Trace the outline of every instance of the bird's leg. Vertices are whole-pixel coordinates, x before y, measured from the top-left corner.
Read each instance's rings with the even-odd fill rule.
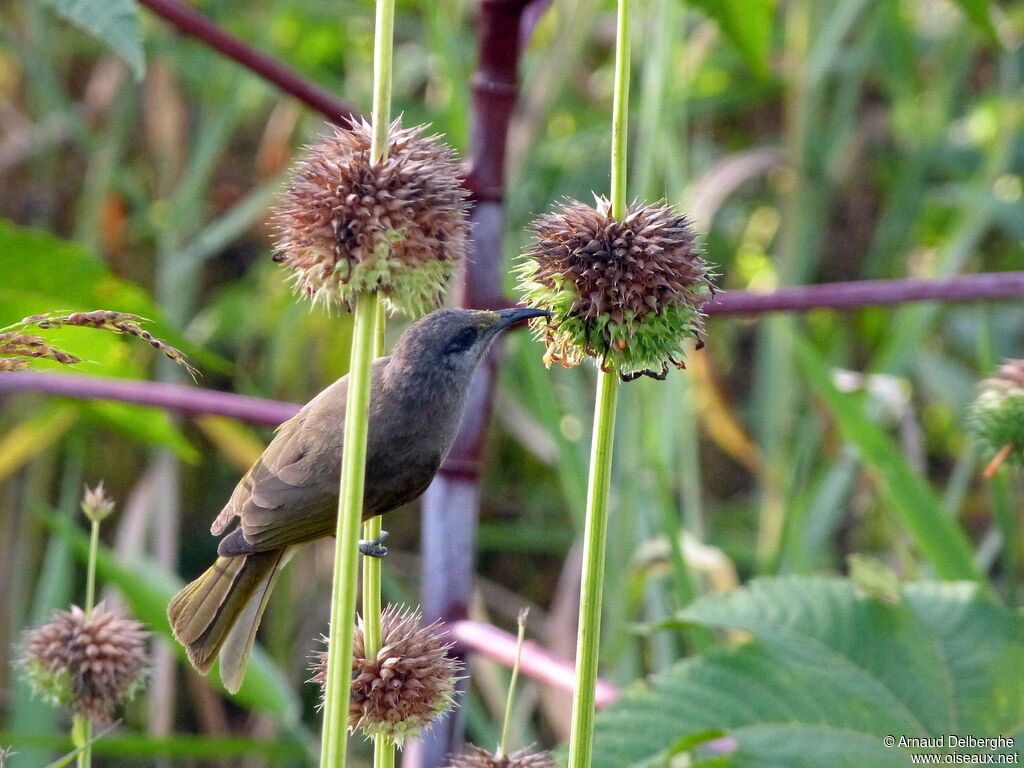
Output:
[[[388,538],[389,534],[387,531],[381,531],[380,537],[372,540],[359,540],[359,552],[363,555],[369,557],[382,558],[388,554],[388,548],[383,546],[383,542]]]

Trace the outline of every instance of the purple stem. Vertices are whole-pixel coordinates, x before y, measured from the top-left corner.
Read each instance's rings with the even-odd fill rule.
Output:
[[[216,415],[231,417],[254,423],[275,426],[293,416],[300,408],[295,404],[184,385],[73,374],[22,371],[13,373],[0,374],[0,394],[18,392],[34,392],[85,399],[104,399],[159,407],[189,416]]]
[[[843,282],[783,288],[767,293],[744,291],[723,292],[705,306],[704,311],[709,315],[749,315],[770,312],[794,312],[822,308],[842,310],[873,306],[893,305],[919,301],[969,302],[1024,297],[1024,272],[1003,272],[997,273],[966,274],[947,278],[927,279],[901,279]]]
[[[333,123],[346,126],[350,117],[359,117],[359,112],[279,61],[252,47],[179,0],[138,0],[142,4],[173,25],[181,32],[199,39],[213,49],[244,66],[276,86],[282,91],[293,96],[324,116]]]
[[[801,311],[818,308],[845,309],[923,301],[969,302],[1024,297],[1024,271],[980,274],[932,280],[913,279],[840,283],[788,288],[765,294],[737,291],[720,294],[704,308],[709,315],[741,315]],[[23,371],[0,374],[0,393],[33,392],[86,399],[105,399],[159,407],[190,416],[206,414],[226,416],[254,423],[276,426],[296,413],[299,407],[295,404],[190,386],[66,373]],[[473,462],[454,451],[445,471],[453,475],[472,474]]]
[[[466,186],[473,195],[471,250],[455,296],[459,307],[486,309],[504,305],[508,301],[502,292],[503,255],[501,249],[505,226],[504,195],[507,134],[517,93],[519,55],[524,26],[523,15],[531,0],[481,0],[478,18],[478,65],[472,79],[472,103]],[[449,625],[466,618],[474,583],[480,457],[490,415],[500,348],[495,348],[474,377],[460,431],[446,462],[422,499],[422,563],[421,604],[426,621],[440,619]],[[463,738],[463,708],[458,708],[439,721],[421,738],[408,743],[403,753],[402,768],[435,768],[445,764],[448,755],[461,749]]]

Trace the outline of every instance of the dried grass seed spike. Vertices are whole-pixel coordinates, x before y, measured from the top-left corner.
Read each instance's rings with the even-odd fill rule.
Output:
[[[293,270],[296,292],[315,301],[352,307],[358,292],[376,290],[391,308],[415,316],[427,313],[441,304],[448,281],[467,248],[469,229],[467,191],[462,187],[454,151],[435,136],[423,136],[425,125],[402,129],[397,120],[390,126],[389,157],[377,165],[370,165],[371,126],[362,120],[347,130],[338,129],[307,150],[307,156],[297,163],[295,174],[270,222],[276,230],[275,259]]]
[[[555,763],[548,752],[534,752],[529,749],[523,749],[499,759],[485,750],[470,744],[467,752],[454,758],[450,758],[446,768],[555,768]]]
[[[354,636],[349,729],[362,731],[366,736],[385,735],[400,746],[406,738],[414,736],[453,705],[454,686],[461,667],[460,662],[447,654],[453,644],[444,641],[445,633],[437,622],[422,628],[422,614],[390,605],[381,615],[381,648],[374,659],[366,659],[362,619],[358,622]],[[324,688],[329,650],[315,654],[312,681]]]
[[[56,611],[52,623],[32,629],[26,634],[22,662],[33,688],[42,695],[98,722],[109,722],[117,705],[131,698],[143,683],[149,662],[145,644],[150,633],[143,630],[141,623],[128,619],[100,604],[95,607],[89,619],[81,608],[73,605],[70,611]]]
[[[533,226],[535,244],[516,267],[525,304],[549,310],[554,315],[548,323],[534,325],[547,345],[546,361],[560,360],[567,365],[577,364],[585,354],[599,359],[604,367],[610,363],[626,378],[644,374],[660,377],[670,364],[682,367],[685,340],[702,333],[702,306],[713,294],[711,274],[697,247],[696,238],[686,218],[665,204],[630,206],[621,222],[613,218],[609,201],[597,196],[595,208],[570,200],[558,211],[540,217]]]

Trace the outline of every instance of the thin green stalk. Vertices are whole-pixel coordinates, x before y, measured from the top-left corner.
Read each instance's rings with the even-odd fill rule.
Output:
[[[382,735],[377,735],[374,739],[374,768],[394,768],[396,753],[395,743],[387,737]]]
[[[613,366],[598,373],[585,526],[573,707],[569,753],[569,768],[590,768],[596,688],[600,642],[601,614],[616,403],[619,379]],[[611,151],[611,211],[616,220],[624,218],[627,207],[627,149],[630,49],[629,31],[630,27],[629,0],[619,0],[618,7]]]
[[[73,718],[72,731],[72,740],[78,751],[76,761],[78,768],[89,768],[91,762],[92,727],[89,718],[80,714],[75,714]],[[91,529],[90,544],[87,568],[86,594],[84,611],[87,619],[91,617],[95,604],[96,562],[99,543],[99,534],[100,524],[99,520],[91,519]]]
[[[84,610],[87,618],[91,617],[95,603],[95,578],[97,555],[99,543],[99,536],[100,522],[97,520],[91,520],[91,530],[90,545],[87,568],[87,576],[85,606]]]
[[[514,695],[520,669],[521,657],[525,634],[526,620],[528,613],[528,607],[519,611],[518,622],[517,651],[510,679],[506,703],[506,707],[500,741],[496,757],[500,761],[508,755],[508,743],[511,724],[511,715],[513,707]]]
[[[80,768],[89,768],[91,765],[91,722],[88,717],[80,714],[73,715],[72,732],[72,743],[77,748],[76,765]]]
[[[382,642],[381,633],[381,558],[373,557],[363,557],[362,608],[364,635],[364,645],[366,656],[371,659],[379,650]],[[384,312],[383,304],[378,301],[375,320],[374,341],[374,357],[380,357],[383,352]],[[378,539],[382,533],[382,521],[379,515],[363,523],[363,539],[370,541]]]
[[[592,737],[598,663],[604,566],[616,401],[619,381],[616,371],[602,371],[598,375],[585,530],[576,662],[576,676],[574,689],[569,768],[589,768],[591,761]]]
[[[355,310],[340,487],[330,629],[331,639],[329,648],[321,758],[321,768],[344,768],[346,761],[348,703],[351,695],[350,661],[353,649],[354,618],[358,575],[358,543],[363,506],[372,364],[382,325],[379,304],[373,293],[359,295]],[[387,158],[391,98],[394,0],[378,0],[375,30],[371,163],[378,163]],[[374,611],[364,601],[364,617],[376,616],[375,641],[380,644],[380,572],[378,563],[376,567],[376,591],[368,600],[376,603]],[[375,741],[375,765],[388,766],[394,764],[394,743],[378,737]],[[369,650],[370,636],[363,636]],[[374,527],[379,537],[379,518]],[[365,632],[371,622],[364,622]]]
[[[371,163],[383,162],[388,156],[393,52],[394,0],[378,0],[375,30],[373,107],[372,112]],[[377,653],[381,644],[381,563],[379,558],[364,558],[363,602],[364,644],[366,655],[371,658]],[[393,740],[377,734],[374,738],[374,768],[388,768],[395,763],[395,746]],[[384,308],[378,302],[374,323],[375,356],[383,353]],[[383,529],[379,515],[365,524],[365,539],[372,540],[379,538]]]
[[[394,0],[377,0],[377,10],[375,32],[374,65],[374,85],[372,115],[371,163],[379,162],[387,157],[392,81],[392,65],[394,10]]]
[[[625,216],[627,205],[627,151],[630,51],[630,40],[629,35],[630,25],[629,0],[619,0],[617,23],[617,45],[616,49],[612,125],[611,160],[611,210],[614,217],[620,220]]]
[[[358,586],[358,545],[363,506],[367,433],[368,429],[372,363],[377,309],[377,299],[373,293],[362,293],[358,298],[355,309],[351,364],[348,379],[345,432],[341,472],[335,558],[334,563],[328,663],[326,682],[324,728],[321,755],[321,768],[343,768],[346,763],[348,701],[350,697],[351,681],[350,671],[353,648],[353,624]]]

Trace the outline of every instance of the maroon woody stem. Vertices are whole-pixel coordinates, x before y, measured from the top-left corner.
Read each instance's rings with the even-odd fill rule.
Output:
[[[708,315],[761,314],[768,312],[791,312],[822,308],[842,310],[873,306],[893,305],[921,301],[965,302],[1024,297],[1024,271],[958,275],[953,277],[934,279],[902,279],[842,282],[784,288],[768,293],[738,291],[721,293],[703,308]]]
[[[803,311],[816,308],[835,309],[853,309],[870,306],[895,305],[918,301],[942,301],[956,303],[1024,298],[1024,272],[1004,272],[960,276],[934,280],[917,279],[852,282],[788,288],[765,294],[737,291],[720,294],[704,308],[709,315],[721,316]],[[295,404],[189,386],[84,375],[33,371],[0,374],[0,393],[33,392],[87,399],[106,399],[159,407],[187,415],[222,415],[258,424],[277,425],[296,413],[299,407]],[[443,471],[448,477],[475,475],[476,464],[461,447],[459,452],[453,451]],[[507,302],[494,301],[494,307],[506,306]]]
[[[457,290],[456,304],[470,308],[494,308],[508,303],[502,292],[503,259],[500,246],[504,238],[504,174],[507,134],[517,91],[517,74],[524,13],[529,0],[482,0],[479,6],[478,68],[472,79],[472,109],[466,185],[473,195],[471,250]],[[422,607],[427,621],[441,619],[448,624],[466,618],[473,587],[479,493],[479,460],[491,408],[499,349],[495,349],[473,380],[462,427],[447,461],[425,495],[422,510]],[[446,755],[460,750],[464,736],[461,707],[433,726],[422,739],[408,744],[403,754],[403,768],[435,768],[445,764]]]
[[[320,113],[333,123],[345,125],[350,117],[359,116],[357,110],[316,85],[279,61],[252,47],[179,0],[138,0],[142,4],[173,25],[184,34],[195,37],[223,55],[239,63]]]

